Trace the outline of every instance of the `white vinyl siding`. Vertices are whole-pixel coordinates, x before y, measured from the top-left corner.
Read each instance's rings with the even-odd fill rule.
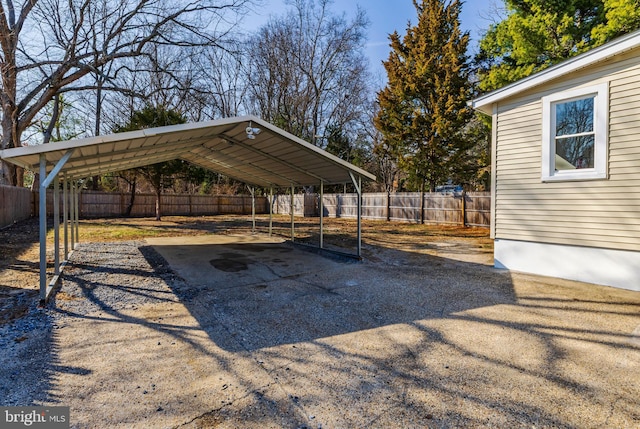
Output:
[[[497,112],[496,131],[497,144],[496,151],[495,213],[494,226],[495,238],[502,239],[640,251],[640,52],[635,50],[605,62],[599,66],[573,73],[570,77],[500,102]],[[556,92],[603,83],[609,82],[609,106],[608,179],[593,181],[557,182],[541,183],[542,97]]]

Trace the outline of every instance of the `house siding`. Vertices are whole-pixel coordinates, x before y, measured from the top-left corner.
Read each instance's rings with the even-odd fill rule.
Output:
[[[594,67],[573,73],[570,79],[564,78],[502,101],[497,105],[495,161],[496,166],[494,232],[495,238],[501,239],[625,250],[640,251],[640,50],[633,50]],[[545,183],[541,181],[542,107],[541,97],[571,88],[599,83],[609,81],[609,130],[608,179],[600,180],[553,182]]]

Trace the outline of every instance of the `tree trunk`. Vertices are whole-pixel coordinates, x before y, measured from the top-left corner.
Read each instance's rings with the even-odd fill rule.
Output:
[[[0,149],[6,149],[18,147],[15,140],[16,125],[12,122],[14,111],[12,103],[6,103],[6,95],[2,95],[3,103],[2,136],[0,147]],[[0,184],[15,186],[19,186],[17,166],[2,160],[2,174],[0,177]]]
[[[126,217],[131,217],[131,213],[132,211],[135,199],[136,187],[137,184],[135,178],[132,183],[130,185],[130,196],[129,203],[126,209],[125,216]]]
[[[12,164],[8,163],[4,161],[1,161],[1,166],[0,184],[17,186],[16,168],[18,168]]]
[[[386,220],[389,222],[391,219],[391,208],[390,197],[391,193],[388,189],[387,191],[386,198]]]
[[[94,136],[97,136],[101,134],[101,123],[102,101],[102,92],[104,80],[101,74],[96,74],[96,81],[97,87],[96,92],[95,121]],[[92,177],[92,190],[96,191],[100,190],[98,184],[101,176],[97,175]],[[93,59],[97,62],[98,56],[96,52],[96,58]],[[101,71],[103,71],[105,67],[100,67]]]
[[[92,186],[91,184],[93,192],[94,191],[99,191],[99,184],[100,176],[98,175],[96,176],[92,176],[91,178]]]
[[[156,209],[156,220],[159,221],[161,220],[161,188],[157,186],[156,191],[156,205],[155,203]]]
[[[40,181],[40,177],[39,173],[35,173],[34,171],[33,177],[33,181],[30,189],[33,192],[39,191]]]
[[[16,182],[16,186],[23,187],[24,187],[24,169],[25,168],[16,166],[15,168]]]

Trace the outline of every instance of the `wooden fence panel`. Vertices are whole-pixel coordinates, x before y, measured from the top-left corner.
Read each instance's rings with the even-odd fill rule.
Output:
[[[274,209],[273,214],[290,214],[291,200],[291,195],[279,195],[275,196]],[[301,194],[294,194],[294,215],[299,216],[305,216],[305,195]],[[307,204],[311,204],[311,200],[307,200]]]
[[[311,217],[318,216],[319,210],[319,196],[315,194],[304,194],[304,206],[303,208],[305,217]]]
[[[424,223],[441,224],[465,224],[469,226],[489,226],[490,220],[491,197],[489,192],[471,192],[465,194],[464,209],[461,195],[433,193],[424,193]],[[181,195],[167,194],[162,197],[162,215],[176,215],[191,216],[225,214],[251,214],[251,197],[243,195],[225,196],[191,195]],[[369,193],[363,195],[362,214],[364,219],[389,220],[416,223],[420,222],[420,193],[415,193]],[[6,186],[0,186],[0,227],[28,218],[38,212],[38,192],[32,193],[29,189]],[[124,215],[129,201],[129,194],[82,191],[79,198],[81,217],[116,217]],[[324,217],[356,218],[357,214],[357,194],[324,194]],[[295,194],[294,199],[294,213],[298,216],[319,216],[318,194]],[[155,217],[155,194],[136,194],[131,217]],[[290,214],[290,195],[277,195],[273,204],[273,212],[277,214]],[[256,213],[260,214],[269,213],[269,205],[267,197],[256,197]],[[47,190],[47,215],[53,215],[53,191]],[[61,212],[63,205],[62,200],[60,204]]]
[[[33,197],[31,191],[27,188],[0,185],[0,228],[7,226],[19,221],[27,219],[32,216],[32,199]]]
[[[471,192],[466,194],[466,223],[470,226],[489,226],[490,224],[491,198],[490,193],[484,192]]]
[[[208,215],[216,215],[220,213],[219,200],[218,196],[200,195],[192,195],[190,201],[190,207],[191,215],[197,216]]]
[[[388,194],[386,193],[364,193],[362,200],[362,214],[364,219],[381,220],[387,220],[388,200],[387,202]]]
[[[466,225],[473,226],[489,226],[490,204],[490,194],[485,192],[465,193],[464,208],[462,195],[435,193],[424,193],[424,223],[462,225],[464,220]],[[417,223],[421,221],[421,215],[420,193],[397,193],[389,195],[385,193],[364,193],[362,199],[362,219],[386,220],[388,215],[390,220],[395,221]],[[356,218],[357,214],[357,194],[324,194],[323,199],[324,217]],[[318,216],[319,212],[316,194],[306,195],[302,208],[303,201],[301,195],[295,195],[295,216]],[[274,204],[274,213],[289,214],[290,197],[286,195],[278,195]]]
[[[106,193],[95,191],[81,191],[79,199],[79,203],[81,216],[86,218],[109,217],[114,217],[123,216],[125,209],[123,206],[123,194],[117,193]],[[48,200],[47,205],[48,212],[52,213],[52,205]],[[52,193],[52,191],[47,192]]]
[[[420,193],[397,193],[390,195],[390,200],[389,204],[390,210],[390,220],[406,222],[419,223],[420,221]]]
[[[326,217],[347,218],[355,218],[357,215],[357,197],[353,194],[325,194],[323,197],[323,210]],[[316,211],[316,217],[320,211]]]
[[[151,194],[136,194],[133,206],[130,215],[132,217],[150,217],[155,216],[155,195]]]
[[[162,213],[170,213],[177,216],[189,216],[191,213],[191,201],[189,195],[168,194],[161,196],[161,209]]]
[[[425,193],[425,214],[424,219],[425,223],[440,224],[462,224],[462,197],[460,196],[451,195],[436,193]]]
[[[232,196],[191,195],[185,194],[163,194],[161,198],[161,207],[162,215],[171,216],[190,216],[228,214],[250,214],[252,210],[251,197],[242,195]],[[97,192],[91,191],[83,191],[80,195],[80,208],[82,217],[115,217],[124,215],[129,202],[130,194]],[[155,194],[148,194],[136,193],[130,217],[155,217],[155,206],[156,198]],[[268,202],[266,197],[256,197],[256,213],[268,213]],[[51,203],[53,199],[48,199],[48,214],[52,213]]]
[[[340,209],[340,202],[339,200],[340,194],[324,194],[323,197],[323,211],[325,217],[339,217]]]
[[[220,211],[221,213],[230,214],[241,214],[246,213],[244,197],[242,196],[219,196],[219,202],[218,200]],[[249,205],[249,214],[252,208]]]
[[[340,217],[349,218],[357,218],[357,205],[358,203],[357,198],[358,198],[357,194],[340,194],[340,209],[339,213]]]

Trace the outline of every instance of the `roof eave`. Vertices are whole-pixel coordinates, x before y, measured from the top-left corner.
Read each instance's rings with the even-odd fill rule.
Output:
[[[322,153],[322,155],[336,164],[344,168],[349,170],[367,180],[376,181],[376,176],[364,170],[359,168],[340,158],[332,154],[327,152],[316,146],[298,137],[271,124],[260,118],[253,116],[246,116],[244,120],[251,120],[259,124],[264,127],[269,129],[289,139],[294,141],[306,149],[318,153]]]
[[[77,171],[91,175],[107,173],[146,164],[144,160],[152,156],[161,160],[179,158],[184,158],[185,153],[193,150],[184,145],[184,151],[166,149],[168,143],[162,136],[211,128],[212,132],[222,127],[223,131],[229,124],[234,126],[252,122],[270,132],[266,136],[272,135],[284,142],[307,153],[306,157],[313,157],[307,163],[314,164],[313,159],[320,159],[325,168],[330,168],[328,174],[316,175],[301,167],[284,160],[277,161],[282,165],[291,167],[310,177],[318,178],[318,182],[313,181],[296,174],[287,178],[287,185],[305,186],[318,183],[323,180],[325,184],[350,182],[352,174],[366,180],[376,180],[375,176],[362,169],[351,164],[255,116],[232,117],[210,121],[161,127],[48,144],[20,147],[0,150],[0,159],[25,168],[38,168],[39,156],[45,155],[48,170],[69,150],[74,150],[73,160],[77,165],[64,168],[64,172],[76,178]],[[93,146],[138,140],[142,141],[131,150],[140,152],[144,158],[138,163],[133,162],[130,156],[126,160],[111,159],[107,161],[87,163],[87,159],[100,160],[101,156],[109,157],[110,152],[102,152]],[[279,176],[278,171],[269,169],[263,170],[267,175],[252,175],[247,172],[243,177],[231,176],[238,180],[260,186],[283,182],[279,179],[272,183],[272,176]],[[260,153],[263,157],[270,158],[269,154],[256,148],[253,152]],[[184,141],[178,139],[173,145],[183,147]],[[196,134],[193,141],[198,141],[205,137]],[[223,139],[230,139],[221,130]],[[157,143],[155,138],[163,140]]]

